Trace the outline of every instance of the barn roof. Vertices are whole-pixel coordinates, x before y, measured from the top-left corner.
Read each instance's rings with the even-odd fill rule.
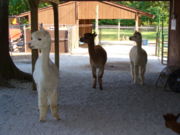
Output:
[[[70,2],[66,2],[59,4],[59,9],[63,8],[63,11],[60,12],[60,15],[64,16],[68,16],[64,14],[68,14],[67,13],[74,15],[77,14],[77,18],[80,19],[95,19],[96,17],[96,5],[99,5],[99,19],[135,19],[135,15],[144,16],[146,16],[152,18],[155,16],[137,9],[125,6],[121,4],[113,3],[115,2],[103,1],[68,1]],[[53,8],[51,6],[49,7],[39,9],[40,13],[42,11],[48,10]],[[30,12],[26,12],[19,15],[18,16],[18,17],[22,17],[30,14]],[[72,11],[72,8],[69,8],[68,5],[72,5],[77,6]],[[66,6],[68,8],[65,8]],[[64,9],[66,10],[65,12]]]

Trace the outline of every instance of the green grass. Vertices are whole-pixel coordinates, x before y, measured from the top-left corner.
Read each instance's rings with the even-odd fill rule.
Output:
[[[118,30],[116,29],[101,29],[101,40],[109,40],[113,41],[114,40],[118,40]],[[156,39],[156,32],[154,31],[143,31],[141,32],[142,34],[143,39],[152,40],[150,41],[155,41]],[[133,35],[134,31],[135,30],[131,30],[125,29],[127,30],[120,30],[120,39],[122,40],[126,40],[130,37],[129,36]]]

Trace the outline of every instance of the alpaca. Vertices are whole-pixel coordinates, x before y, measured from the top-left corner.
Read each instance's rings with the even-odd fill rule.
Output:
[[[143,49],[142,48],[142,37],[141,33],[136,31],[133,36],[132,35],[129,39],[136,42],[137,45],[133,47],[132,48],[130,51],[129,55],[130,59],[130,66],[132,79],[134,83],[137,83],[139,77],[140,81],[140,84],[143,85],[144,83],[144,75],[146,70],[147,58],[147,54],[145,50]]]
[[[95,46],[94,40],[96,36],[96,34],[95,33],[91,34],[93,33],[85,33],[83,38],[82,36],[80,39],[81,42],[84,42],[88,44],[88,48],[90,59],[90,63],[92,70],[93,82],[93,86],[91,87],[96,88],[96,84],[97,80],[96,71],[97,67],[99,69],[98,74],[98,81],[100,90],[104,89],[103,88],[102,82],[102,78],[104,73],[104,67],[106,63],[107,59],[107,54],[105,50],[99,45]]]
[[[180,116],[180,114],[179,114],[176,116],[172,114],[165,114],[167,115],[163,115],[164,119],[165,119],[165,123],[166,127],[171,129],[175,132],[179,134],[180,134],[180,123],[177,122],[177,121]]]
[[[58,94],[57,90],[58,84],[59,73],[58,69],[54,63],[50,60],[49,55],[50,51],[51,39],[50,34],[45,30],[44,30],[42,26],[41,26],[40,30],[33,33],[32,34],[32,39],[29,44],[31,49],[38,49],[42,52],[41,53],[37,60],[35,65],[35,69],[33,75],[33,77],[37,86],[38,96],[38,105],[40,113],[39,118],[40,121],[45,121],[45,118],[47,114],[48,109],[48,105],[50,105],[51,112],[54,117],[58,120],[60,119],[58,113]]]

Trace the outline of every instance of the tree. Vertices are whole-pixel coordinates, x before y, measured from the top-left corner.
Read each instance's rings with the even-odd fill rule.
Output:
[[[169,2],[167,1],[152,1],[154,2],[148,1],[119,1],[116,3],[120,4],[137,9],[141,10],[142,11],[147,12],[151,14],[155,15],[155,18],[151,18],[144,16],[141,17],[141,25],[157,25],[159,21],[159,16],[160,18],[162,14],[165,20],[165,25],[168,25],[169,17]],[[134,20],[130,20],[122,19],[121,21],[121,25],[124,26],[134,26],[135,23]],[[100,20],[99,23],[102,24],[111,24],[116,25],[118,24],[118,20],[114,19],[115,20]]]
[[[21,71],[22,70],[19,70],[13,62],[10,56],[9,51],[9,32],[8,15],[8,7],[9,1],[7,0],[0,0],[0,13],[4,13],[2,14],[0,14],[0,20],[4,20],[2,21],[0,21],[0,55],[0,85],[6,85],[9,79],[14,79],[25,80],[32,81],[32,75]]]

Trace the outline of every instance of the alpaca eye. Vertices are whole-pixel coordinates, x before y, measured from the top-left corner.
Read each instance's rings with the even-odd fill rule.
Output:
[[[39,42],[41,39],[42,38],[38,38]]]

